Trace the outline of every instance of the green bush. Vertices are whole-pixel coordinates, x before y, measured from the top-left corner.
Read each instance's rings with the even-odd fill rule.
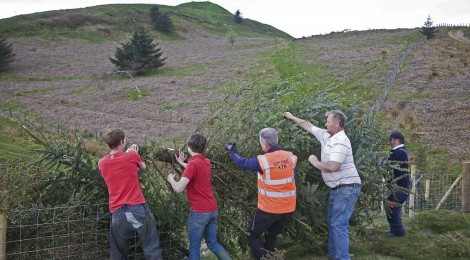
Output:
[[[6,70],[10,63],[13,61],[16,54],[14,52],[13,54],[13,49],[12,44],[8,43],[6,37],[0,37],[0,71],[2,71]]]
[[[262,153],[258,138],[258,131],[266,126],[278,129],[282,149],[290,150],[300,158],[296,173],[296,183],[298,191],[297,209],[292,222],[284,233],[281,239],[285,242],[300,244],[315,250],[323,250],[327,238],[326,215],[326,206],[329,189],[324,185],[319,171],[310,166],[307,159],[310,154],[320,154],[320,146],[316,140],[282,117],[282,112],[289,111],[319,126],[324,124],[326,111],[333,109],[342,109],[349,118],[346,130],[354,148],[355,160],[363,182],[363,196],[359,201],[354,219],[358,228],[367,218],[367,212],[371,206],[383,197],[378,184],[381,180],[382,173],[377,161],[381,154],[378,126],[373,119],[362,113],[358,106],[343,107],[341,98],[328,91],[317,93],[295,93],[299,83],[295,78],[278,82],[273,86],[252,85],[233,93],[212,108],[211,113],[195,132],[204,133],[208,138],[208,146],[205,151],[213,166],[213,187],[219,206],[219,231],[221,239],[231,254],[235,255],[247,249],[247,227],[252,214],[257,205],[256,173],[242,171],[234,165],[230,157],[223,147],[225,142],[235,142],[240,153],[246,157],[252,157]],[[175,243],[179,243],[184,248],[187,243],[185,229],[187,218],[188,204],[184,195],[174,193],[166,180],[167,173],[174,172],[182,173],[182,169],[174,162],[174,158],[162,144],[154,143],[140,149],[143,160],[147,163],[148,169],[141,177],[142,186],[148,202],[161,224],[160,228]],[[43,161],[48,166],[53,167],[51,186],[57,187],[57,190],[67,190],[67,199],[86,203],[92,201],[102,201],[107,196],[103,182],[97,182],[96,165],[98,158],[93,157],[84,147],[83,142],[79,137],[76,143],[64,142],[43,142],[45,147]],[[175,148],[181,147],[175,143]]]

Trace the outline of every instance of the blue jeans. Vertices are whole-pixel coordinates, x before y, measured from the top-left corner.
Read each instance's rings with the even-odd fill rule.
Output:
[[[349,224],[349,220],[352,215],[356,203],[361,192],[361,187],[358,183],[356,186],[345,186],[336,188],[331,190],[328,205],[327,219],[328,227],[328,254],[329,258],[339,260],[350,259],[349,250],[349,238],[348,234]]]
[[[190,210],[188,222],[188,233],[190,245],[189,248],[189,259],[192,260],[200,259],[200,249],[203,236],[207,245],[210,250],[216,255],[225,250],[221,244],[217,240],[217,221],[218,211],[197,213],[192,210]]]
[[[162,259],[162,251],[160,247],[159,234],[156,227],[155,220],[152,214],[145,203],[133,206],[125,205],[120,208],[111,214],[112,221],[110,227],[110,260],[121,260],[128,259],[128,252],[129,250],[128,241],[132,231],[135,229],[142,243],[144,254],[146,259],[153,260]]]

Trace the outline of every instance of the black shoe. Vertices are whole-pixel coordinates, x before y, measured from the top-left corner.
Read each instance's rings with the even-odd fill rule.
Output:
[[[390,232],[386,232],[385,235],[387,237],[402,237],[406,235],[399,235],[393,234],[393,233],[389,231]]]

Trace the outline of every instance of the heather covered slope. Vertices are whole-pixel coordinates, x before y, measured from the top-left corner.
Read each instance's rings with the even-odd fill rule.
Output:
[[[301,75],[299,82],[307,92],[329,88],[341,95],[346,103],[361,102],[366,111],[379,96],[393,68],[404,51],[421,37],[417,29],[355,31],[315,36],[296,40],[270,26],[246,19],[241,26],[234,23],[231,12],[209,2],[183,4],[175,7],[161,6],[161,11],[168,13],[175,23],[175,33],[165,34],[151,30],[150,18],[146,14],[151,5],[109,5],[62,11],[54,11],[14,17],[0,20],[0,33],[8,35],[17,56],[9,70],[0,75],[1,90],[0,103],[4,111],[10,109],[30,114],[37,120],[90,133],[105,132],[113,128],[120,127],[127,131],[131,140],[138,142],[149,140],[167,140],[184,136],[193,131],[210,110],[210,106],[227,94],[256,81],[258,85],[268,86],[275,80]],[[393,128],[405,129],[410,138],[444,151],[457,162],[469,157],[469,59],[469,45],[450,37],[445,27],[436,39],[426,42],[409,55],[388,95],[381,118]],[[114,55],[115,48],[127,40],[133,30],[140,27],[148,28],[167,59],[163,69],[132,79],[113,76],[113,66],[107,58]],[[233,47],[226,37],[227,31],[235,31],[237,36]],[[468,38],[468,28],[449,34]],[[141,99],[135,100],[132,90],[140,89],[143,94]]]

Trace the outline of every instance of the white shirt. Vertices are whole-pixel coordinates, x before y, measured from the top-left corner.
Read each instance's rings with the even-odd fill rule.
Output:
[[[341,163],[340,169],[335,172],[322,172],[322,177],[326,185],[333,188],[339,185],[356,183],[360,184],[361,182],[358,172],[354,163],[351,144],[349,139],[343,130],[332,136],[328,134],[326,129],[323,129],[313,126],[310,132],[321,143],[321,161],[324,162],[332,161]]]

